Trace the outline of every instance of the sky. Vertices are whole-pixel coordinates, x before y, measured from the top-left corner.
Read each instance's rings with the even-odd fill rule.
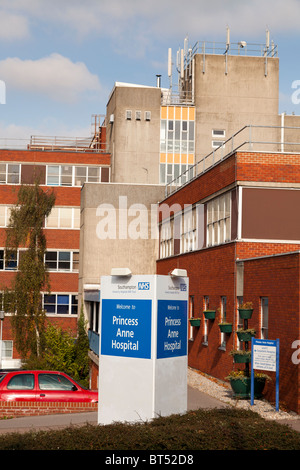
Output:
[[[265,44],[267,28],[270,32],[270,38],[278,47],[280,69],[279,82],[279,112],[300,114],[300,0],[193,0],[153,0],[147,2],[133,0],[0,0],[0,139],[29,139],[31,135],[48,136],[72,136],[83,137],[91,135],[92,114],[105,115],[107,101],[115,82],[125,82],[155,86],[157,73],[161,75],[161,86],[169,88],[169,80],[167,71],[168,49],[172,49],[173,63],[178,49],[182,48],[186,37],[191,48],[197,41],[219,42],[226,43],[226,29],[230,27],[230,39],[233,44],[243,40],[249,43]]]

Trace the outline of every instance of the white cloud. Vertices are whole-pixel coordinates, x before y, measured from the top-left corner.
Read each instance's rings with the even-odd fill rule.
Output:
[[[16,89],[28,92],[39,93],[49,97],[57,101],[68,103],[74,103],[80,98],[90,92],[97,93],[101,92],[101,86],[98,77],[90,72],[84,63],[80,62],[73,63],[70,59],[56,53],[54,53],[49,56],[36,60],[22,60],[18,58],[10,58],[0,61],[0,77],[6,84],[7,89]]]
[[[30,24],[33,28],[37,23],[47,31],[54,31],[64,37],[68,35],[75,40],[87,38],[92,35],[96,42],[99,36],[99,47],[105,47],[105,39],[113,40],[115,47],[121,53],[141,55],[146,53],[150,46],[161,39],[169,41],[181,41],[187,35],[197,40],[226,40],[226,24],[231,28],[232,36],[236,42],[241,39],[247,40],[259,37],[259,42],[264,42],[264,32],[267,26],[271,32],[271,36],[284,32],[299,32],[300,0],[253,0],[249,1],[233,0],[192,0],[153,0],[149,2],[142,2],[138,0],[84,0],[53,0],[49,2],[45,0],[0,0],[0,4],[4,12],[23,19],[23,29]]]
[[[18,40],[26,38],[29,36],[29,27],[28,23],[27,18],[23,16],[18,14],[14,14],[7,11],[0,10],[0,40]]]
[[[167,34],[174,36],[190,34],[201,36],[225,30],[227,22],[237,33],[254,34],[259,33],[266,25],[279,31],[298,31],[298,20],[300,12],[300,0],[294,0],[254,0],[243,2],[239,0],[194,0],[153,0],[149,2],[142,2],[138,0],[87,0],[83,2],[79,0],[52,0],[50,8],[47,0],[2,0],[1,5],[8,11],[12,11],[27,18],[38,18],[40,22],[47,23],[53,22],[63,24],[80,35],[84,35],[94,32],[112,37],[118,37],[126,31],[133,37],[137,30],[151,35],[160,33],[163,37]]]

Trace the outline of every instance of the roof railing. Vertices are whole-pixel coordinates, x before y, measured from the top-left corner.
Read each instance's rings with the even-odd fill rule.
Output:
[[[29,141],[25,139],[0,138],[0,149],[9,149],[30,150],[53,151],[61,151],[84,152],[106,153],[106,142],[102,142],[97,136],[85,137],[74,137],[40,136],[32,135]]]
[[[239,151],[283,153],[300,153],[300,127],[284,126],[270,126],[246,125],[225,141],[220,141],[220,146],[202,158],[176,178],[165,185],[165,197],[167,197],[180,189],[207,171],[239,150]]]

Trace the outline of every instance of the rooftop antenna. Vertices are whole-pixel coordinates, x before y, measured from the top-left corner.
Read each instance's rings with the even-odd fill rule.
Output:
[[[230,44],[230,29],[227,25],[226,38],[226,47],[225,54],[227,54],[228,50],[229,52]]]
[[[268,29],[266,29],[266,50],[268,50],[270,46],[270,33]]]
[[[172,50],[170,47],[168,50],[168,75],[170,83],[170,89],[172,89]]]

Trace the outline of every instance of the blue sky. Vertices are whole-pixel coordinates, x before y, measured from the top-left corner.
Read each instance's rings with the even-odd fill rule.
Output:
[[[232,43],[244,40],[250,43],[264,43],[266,27],[270,32],[270,38],[278,47],[280,63],[280,97],[279,112],[300,114],[300,104],[292,102],[293,82],[300,79],[300,0],[209,0],[152,0],[148,3],[137,0],[0,0],[0,79],[6,84],[6,104],[0,104],[0,138],[28,138],[33,135],[90,136],[92,114],[105,114],[107,99],[116,81],[156,86],[156,74],[162,74],[162,86],[168,87],[167,65],[168,47],[172,47],[173,61],[178,47],[183,47],[184,38],[188,36],[190,47],[197,41],[226,41],[226,27],[230,27]]]

